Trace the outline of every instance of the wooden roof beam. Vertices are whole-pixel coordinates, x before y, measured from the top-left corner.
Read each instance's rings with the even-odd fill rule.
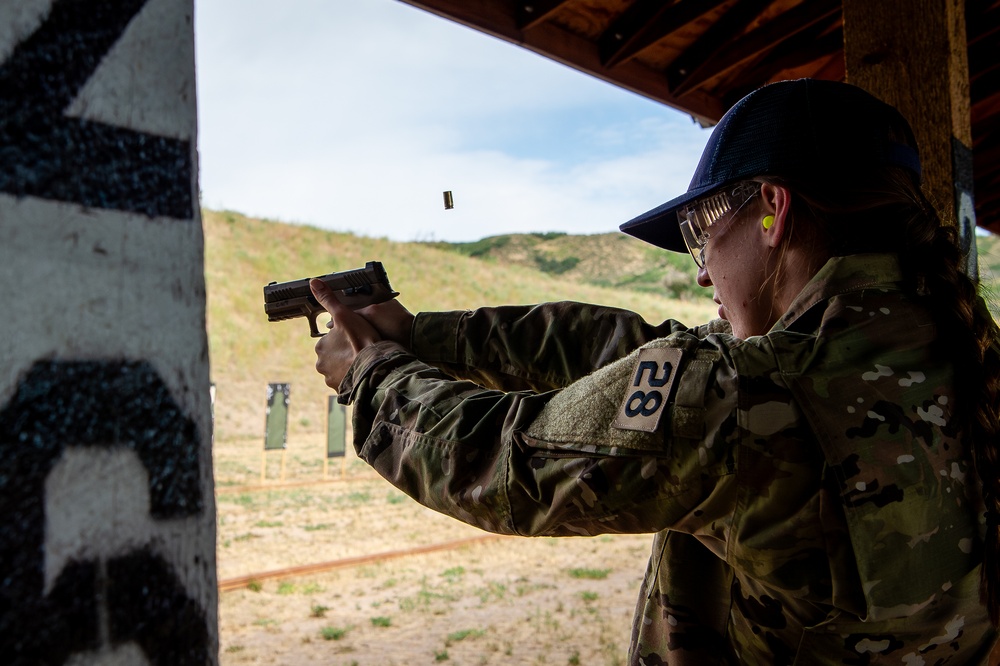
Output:
[[[971,40],[968,44],[968,56],[970,63],[970,68],[981,67],[984,69],[988,69],[994,66],[998,63],[998,44],[1000,44],[1000,29],[996,34],[979,36],[975,40]],[[997,16],[998,22],[1000,24],[1000,16]]]
[[[516,26],[511,5],[493,0],[400,0],[409,4],[523,47],[541,55],[635,93],[661,102],[703,121],[714,121],[721,117],[724,110],[713,96],[697,93],[687,96],[682,104],[672,97],[661,75],[638,61],[625,62],[615,68],[614,75],[600,62],[597,45],[586,37],[571,32],[551,21],[538,22],[530,31],[519,30]],[[703,0],[694,0],[695,5]]]
[[[966,23],[968,43],[970,49],[982,41],[989,39],[995,39],[1000,32],[1000,0],[996,1],[993,5],[988,7],[979,2],[969,1],[966,5]]]
[[[686,53],[668,68],[668,84],[676,95],[680,96],[708,81],[772,49],[784,40],[834,16],[840,16],[840,0],[820,0],[800,4],[747,34],[725,43],[713,54],[700,60],[688,59]]]
[[[646,48],[667,37],[689,23],[712,11],[729,0],[680,0],[674,4],[667,6],[663,0],[636,0],[622,15],[617,18],[601,36],[598,41],[601,62],[606,68],[611,68],[632,58]]]
[[[974,162],[981,161],[986,164],[1000,162],[1000,129],[981,137],[977,137],[975,144],[974,155]],[[1000,191],[994,190],[993,194],[1000,197]],[[1000,177],[1000,173],[995,173],[994,178]]]
[[[692,44],[685,50],[667,67],[666,73],[668,88],[677,95],[677,89],[687,78],[690,73],[702,62],[710,59],[720,51],[724,45],[737,39],[746,29],[747,25],[760,16],[774,0],[744,0],[731,7],[707,30]]]
[[[545,21],[561,7],[566,4],[569,0],[520,0],[515,7],[515,21],[518,29],[525,30],[529,29]]]
[[[830,25],[818,25],[797,34],[778,45],[764,58],[755,65],[743,69],[733,84],[731,93],[723,102],[727,108],[744,95],[773,80],[776,75],[784,70],[791,69],[830,58],[843,50],[843,31],[838,19],[836,27],[830,31]]]
[[[1000,63],[985,70],[977,71],[975,76],[970,76],[971,117],[975,126],[991,117],[995,118],[1000,112]],[[990,124],[997,125],[997,121],[995,120]]]

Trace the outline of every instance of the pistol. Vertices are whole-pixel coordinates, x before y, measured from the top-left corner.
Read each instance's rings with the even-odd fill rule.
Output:
[[[317,277],[335,291],[340,302],[355,310],[369,305],[389,301],[399,295],[391,287],[385,270],[381,262],[369,261],[364,268],[356,269],[324,275]],[[312,295],[309,285],[310,277],[286,282],[272,282],[263,287],[265,312],[271,322],[280,321],[304,316],[308,318],[312,337],[323,337],[317,326],[317,316],[326,311]]]

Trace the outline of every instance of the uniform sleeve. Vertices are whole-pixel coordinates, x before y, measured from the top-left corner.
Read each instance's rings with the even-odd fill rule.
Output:
[[[735,500],[732,452],[735,434],[736,374],[718,349],[691,336],[681,339],[670,337],[643,347],[673,350],[666,353],[674,362],[669,371],[657,361],[651,373],[640,349],[559,390],[540,393],[525,391],[500,392],[458,379],[420,361],[400,345],[384,341],[362,351],[340,388],[342,399],[354,403],[354,437],[359,456],[400,489],[428,507],[493,532],[526,535],[582,535],[653,532],[672,526],[696,533],[731,514]],[[626,427],[623,404],[632,415],[654,417],[657,423],[643,422],[644,431]],[[650,383],[666,393],[654,400]],[[674,379],[664,388],[669,373]]]
[[[443,369],[453,376],[501,390],[526,390],[543,391],[566,386],[610,362],[620,359],[642,344],[688,328],[679,322],[667,320],[658,325],[648,324],[639,314],[621,309],[574,302],[559,302],[530,306],[507,306],[466,311],[417,314],[412,332],[411,348],[419,359]],[[729,332],[728,323],[719,320],[693,331],[699,338],[710,332]]]

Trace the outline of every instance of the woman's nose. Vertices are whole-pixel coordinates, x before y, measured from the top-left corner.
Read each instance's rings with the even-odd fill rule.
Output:
[[[702,287],[709,287],[713,285],[711,280],[705,267],[700,267],[697,274],[697,284]]]

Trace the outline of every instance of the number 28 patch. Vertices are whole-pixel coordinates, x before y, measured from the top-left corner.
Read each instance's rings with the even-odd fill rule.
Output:
[[[656,431],[671,392],[683,354],[682,350],[675,348],[662,347],[641,349],[638,360],[626,389],[624,398],[617,417],[612,424],[615,428],[648,432]]]

